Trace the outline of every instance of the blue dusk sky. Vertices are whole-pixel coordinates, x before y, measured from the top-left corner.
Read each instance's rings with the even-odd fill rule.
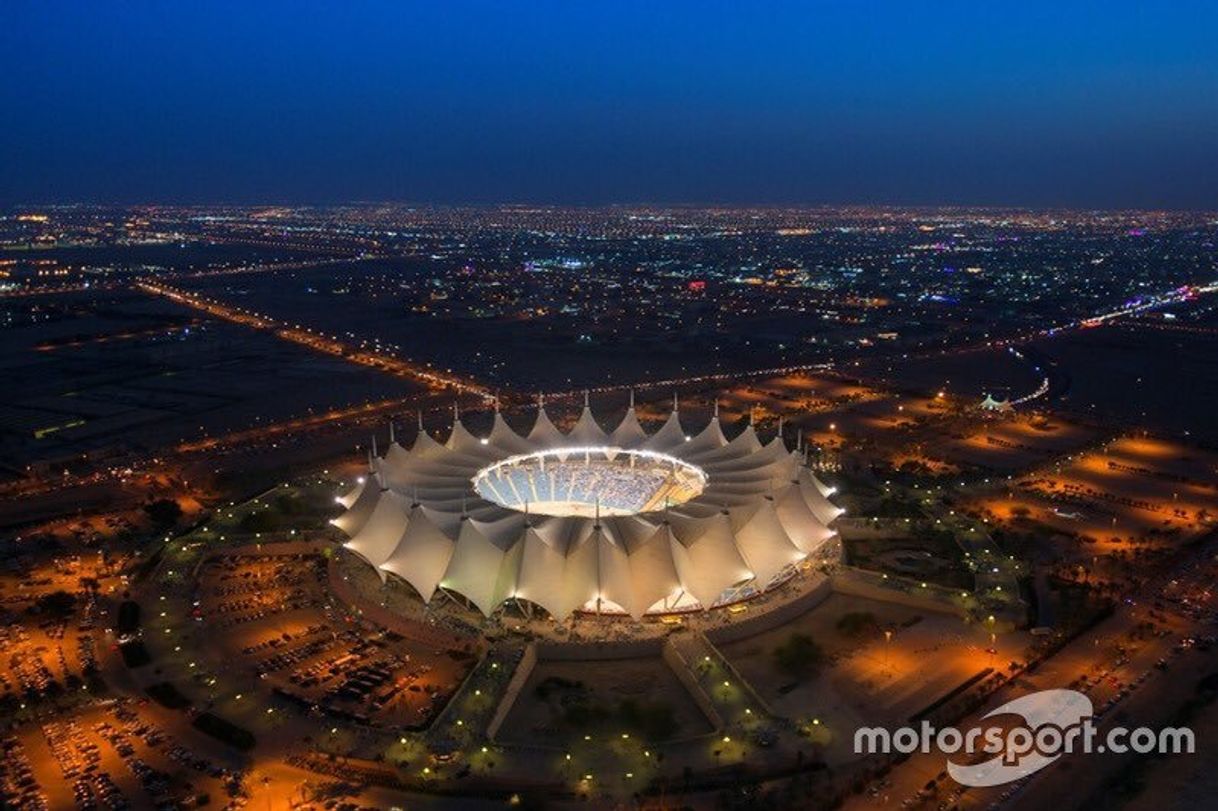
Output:
[[[0,202],[327,203],[362,200],[456,203],[856,203],[1218,208],[1218,2],[732,2],[308,2],[69,2],[5,0],[0,11]]]

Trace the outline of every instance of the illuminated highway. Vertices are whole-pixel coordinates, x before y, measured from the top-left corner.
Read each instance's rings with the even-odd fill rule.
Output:
[[[442,371],[363,348],[346,345],[336,336],[323,334],[309,328],[282,323],[269,316],[241,308],[229,306],[208,298],[152,281],[141,281],[136,284],[137,288],[153,295],[159,295],[217,318],[259,330],[270,332],[281,339],[397,376],[412,379],[434,388],[450,389],[456,392],[476,395],[489,400],[493,396],[485,387],[449,371]]]

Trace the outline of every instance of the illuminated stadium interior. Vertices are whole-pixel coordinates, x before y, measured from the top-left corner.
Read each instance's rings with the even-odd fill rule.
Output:
[[[475,491],[485,499],[508,509],[550,516],[620,516],[657,511],[682,504],[700,495],[708,478],[702,469],[669,455],[651,451],[598,446],[552,449],[508,457],[479,470],[472,480]]]

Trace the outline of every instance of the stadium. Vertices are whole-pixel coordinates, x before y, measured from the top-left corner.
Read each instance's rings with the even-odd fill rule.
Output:
[[[841,549],[832,523],[843,511],[828,500],[832,493],[778,435],[763,443],[751,423],[729,441],[716,414],[699,434],[686,435],[676,406],[654,435],[643,431],[632,402],[620,424],[606,433],[586,404],[570,433],[560,432],[540,404],[532,430],[522,437],[496,411],[490,435],[478,438],[456,417],[448,439],[441,444],[422,429],[409,451],[392,438],[384,456],[370,452],[368,474],[338,500],[345,511],[332,521],[346,535],[345,547],[374,568],[382,579],[401,578],[428,604],[442,593],[489,616],[504,606],[517,606],[532,616],[538,607],[560,622],[576,612],[628,615],[632,617],[714,608],[754,597],[797,574],[801,566],[834,562]]]

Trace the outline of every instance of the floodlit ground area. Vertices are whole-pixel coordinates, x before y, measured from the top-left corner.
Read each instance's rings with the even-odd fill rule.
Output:
[[[1039,416],[1021,416],[1017,417],[1001,417],[983,421],[971,432],[951,435],[950,440],[933,451],[944,459],[959,466],[968,466],[1005,474],[1019,471],[1080,450],[1097,441],[1098,435],[1092,430],[1058,419]]]
[[[20,808],[35,808],[41,800],[49,809],[96,807],[161,807],[166,804],[203,805],[223,799],[235,776],[231,755],[214,745],[181,742],[141,702],[124,699],[65,714],[55,719],[25,726],[20,732],[4,737],[3,745],[6,762],[16,767],[14,771],[28,780],[20,791]]]
[[[807,416],[799,416],[796,421],[812,446],[838,450],[849,450],[881,443],[890,444],[907,450],[921,438],[911,430],[936,424],[949,414],[952,403],[947,399],[933,395],[926,397],[894,396],[884,399],[865,400],[855,403],[843,403],[824,411]]]
[[[820,605],[790,623],[754,637],[721,646],[725,656],[775,711],[806,723],[812,721],[829,732],[853,731],[859,724],[900,723],[988,667],[1002,669],[1021,652],[1027,638],[1021,634],[999,635],[994,642],[984,625],[968,624],[959,617],[836,592]],[[818,652],[801,666],[783,651],[789,651],[800,636],[812,640]],[[829,750],[833,759],[850,760],[849,742],[836,737]],[[997,653],[986,652],[994,645]]]
[[[394,630],[367,624],[331,604],[328,559],[314,545],[303,543],[269,546],[265,551],[244,547],[207,558],[199,566],[189,602],[172,598],[156,602],[161,609],[150,624],[164,627],[164,636],[151,635],[152,656],[175,668],[169,673],[187,679],[180,687],[187,697],[244,715],[250,704],[241,697],[253,685],[304,711],[324,714],[334,719],[393,728],[422,728],[432,721],[473,665],[469,651],[445,648],[443,634],[411,640]],[[204,637],[216,640],[201,651],[193,641]],[[185,635],[190,651],[177,644]]]
[[[724,392],[720,400],[721,408],[732,413],[753,413],[763,417],[791,412],[807,414],[829,411],[843,406],[883,399],[889,395],[872,388],[827,376],[800,374],[789,374],[779,377],[762,379],[746,385],[739,385]]]
[[[1095,544],[1097,549],[1108,549],[1133,540],[1147,541],[1181,539],[1212,528],[1218,512],[1218,491],[1213,472],[1218,466],[1217,454],[1172,442],[1142,437],[1126,437],[1048,468],[1041,468],[1015,482],[1007,492],[981,501],[977,506],[988,516],[1014,528],[1030,529],[1039,524]]]
[[[11,712],[63,703],[67,705],[91,699],[100,687],[98,662],[107,641],[101,633],[108,625],[106,597],[122,587],[124,581],[117,574],[128,559],[122,555],[109,556],[90,550],[78,555],[68,554],[41,560],[25,555],[9,554],[6,569],[0,573],[0,637],[0,709]]]
[[[657,658],[595,662],[541,661],[525,685],[504,726],[504,740],[517,742],[552,741],[557,745],[581,739],[585,734],[602,735],[632,732],[648,740],[660,741],[709,733],[712,728],[675,675],[662,660]]]
[[[382,725],[423,728],[441,708],[471,666],[469,653],[428,648],[412,643],[392,631],[367,633],[363,627],[346,623],[325,608],[327,560],[319,554],[260,555],[246,553],[210,559],[200,567],[195,615],[206,629],[216,631],[220,643],[219,657],[248,671],[294,702]]]

